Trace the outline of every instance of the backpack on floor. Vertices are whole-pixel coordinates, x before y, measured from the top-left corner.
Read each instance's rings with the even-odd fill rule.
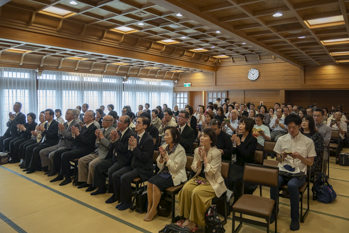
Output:
[[[158,232],[161,233],[191,233],[191,232],[188,227],[184,228],[179,226],[174,224],[175,223],[171,223],[171,224],[166,225],[163,229]]]
[[[337,197],[336,193],[328,182],[327,177],[321,172],[314,183],[314,186],[313,186],[316,192],[317,200],[320,202],[326,203],[330,203]]]
[[[207,210],[205,214],[205,232],[208,233],[224,233],[225,231],[225,230],[218,215],[218,213],[216,205],[211,205]]]
[[[9,161],[9,157],[8,153],[6,153],[2,152],[1,154],[0,152],[0,165],[7,164]]]

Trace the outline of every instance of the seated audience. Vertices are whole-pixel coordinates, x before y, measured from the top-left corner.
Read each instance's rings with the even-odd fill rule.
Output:
[[[223,108],[222,107],[218,107],[217,110],[217,115],[213,118],[219,120],[220,122],[224,122],[225,117]]]
[[[11,111],[9,114],[9,120],[6,125],[8,127],[4,135],[0,137],[0,152],[8,152],[9,150],[9,145],[10,141],[19,136],[18,130],[17,129],[17,125],[20,124],[24,125],[25,123],[25,115],[19,111],[22,109],[22,104],[18,102],[16,102],[13,106],[13,110],[15,113],[14,115]]]
[[[119,118],[118,122],[118,126],[116,130],[111,132],[110,134],[112,146],[107,155],[106,158],[96,165],[94,174],[93,183],[93,187],[99,188],[94,192],[90,195],[95,195],[102,194],[106,192],[105,186],[106,180],[105,172],[108,172],[108,180],[109,178],[108,187],[109,193],[115,193],[115,190],[113,186],[113,174],[117,171],[126,166],[130,166],[131,162],[128,152],[128,142],[130,137],[134,135],[134,132],[129,128],[130,120],[129,116],[125,115]],[[116,201],[116,197],[114,195],[106,201],[107,203],[111,203]],[[87,191],[92,191],[91,189]]]
[[[238,117],[239,115],[238,111],[235,109],[234,108],[231,112],[230,117],[230,122],[227,123],[225,122],[222,123],[223,129],[223,131],[227,133],[228,135],[232,136],[237,129],[238,129],[239,123]]]
[[[89,108],[89,105],[86,103],[82,105],[82,113],[80,115],[80,117],[79,117],[82,122],[84,122],[83,119],[84,119],[84,115]]]
[[[234,109],[234,105],[228,105],[228,108],[226,114],[225,112],[225,117],[229,119],[230,119],[230,115],[232,110]]]
[[[64,121],[62,117],[61,118],[62,114],[62,113],[60,109],[56,109],[55,111],[56,121],[60,124],[64,124]]]
[[[145,112],[149,112],[147,113],[151,114],[151,112],[149,108],[150,108],[150,107],[149,103],[145,103],[145,109],[142,110]]]
[[[254,110],[255,111],[255,115],[259,113],[255,108],[255,104],[254,103],[250,103],[249,111],[250,110]]]
[[[230,103],[230,99],[229,98],[225,98],[225,102],[228,106]]]
[[[52,109],[46,109],[45,112],[45,118],[47,122],[44,126],[39,126],[37,130],[41,131],[41,136],[42,138],[40,142],[27,147],[25,160],[26,160],[27,167],[28,168],[23,171],[27,171],[27,175],[34,172],[41,168],[40,155],[40,151],[45,148],[50,147],[57,144],[59,140],[58,133],[58,127],[59,123],[53,119],[54,117],[54,113]],[[47,167],[46,167],[42,169],[46,172],[48,172]]]
[[[323,139],[324,146],[323,161],[322,170],[326,175],[327,169],[327,165],[329,157],[329,150],[328,146],[330,142],[331,138],[331,128],[325,124],[323,120],[324,116],[324,113],[322,109],[318,108],[314,110],[314,114],[313,115],[315,122],[315,126],[319,133],[322,135]]]
[[[91,191],[93,187],[93,181],[95,166],[103,160],[105,159],[111,147],[110,137],[110,133],[116,129],[112,125],[113,121],[113,117],[107,114],[103,119],[102,124],[102,128],[95,131],[97,148],[94,152],[83,157],[78,160],[78,182],[80,182],[78,188],[82,188],[89,187]]]
[[[286,134],[287,133],[287,129],[284,122],[285,118],[282,117],[283,113],[283,109],[282,108],[278,108],[276,111],[276,117],[272,119],[269,126],[272,132],[271,133],[271,140],[276,142],[278,139],[280,137]]]
[[[322,118],[323,123],[325,123],[326,125],[327,121],[327,120],[329,116],[328,110],[325,106],[323,109],[322,107],[323,113],[323,120]]]
[[[106,114],[104,113],[105,109],[105,106],[103,105],[101,105],[100,108],[102,111],[101,117],[103,118]]]
[[[195,133],[195,137],[197,137],[197,120],[195,116],[193,114],[193,109],[192,107],[188,105],[185,110],[189,113],[189,119],[187,124],[189,124],[187,125],[193,129]]]
[[[270,141],[271,139],[270,131],[268,126],[264,125],[263,122],[264,116],[261,114],[257,114],[255,119],[255,123],[254,127],[255,131],[255,136],[257,140],[257,144],[258,142],[256,149],[258,150],[262,150],[263,152],[264,148],[265,140]]]
[[[298,116],[302,119],[306,114],[307,116],[307,114],[306,110],[302,108],[302,110],[301,108],[298,112]]]
[[[117,121],[119,118],[118,114],[116,113],[118,112],[111,110],[113,111],[111,111],[107,114],[110,115],[113,117],[113,122],[112,127],[117,128]]]
[[[206,113],[212,113],[215,117],[216,114],[214,110],[215,110],[213,106],[214,105],[209,105],[208,104]]]
[[[259,109],[259,114],[262,114],[264,117],[263,124],[267,126],[268,128],[269,126],[270,120],[271,118],[269,114],[267,112],[267,107],[265,105],[261,105]]]
[[[225,103],[221,106],[223,109],[223,113],[225,116],[228,112],[228,105],[229,104]]]
[[[346,135],[347,129],[347,124],[343,121],[341,120],[342,116],[342,114],[341,112],[337,110],[338,111],[334,113],[335,118],[332,120],[327,122],[327,125],[331,127],[332,131],[337,131],[339,134],[339,138],[334,140],[338,145],[336,152],[336,164],[340,163],[339,162],[339,154],[342,150],[342,148],[346,147],[348,144],[348,140]]]
[[[204,114],[205,113],[204,110],[205,109],[203,105],[199,105],[198,110],[194,115],[195,116],[197,120],[197,124],[199,129],[199,131],[201,131],[202,125],[203,125],[205,121]]]
[[[79,117],[80,115],[80,110],[76,108],[75,110],[74,108],[75,116],[75,120],[77,124],[83,125],[83,123],[80,119]]]
[[[306,110],[306,115],[313,116],[313,107],[308,107]]]
[[[162,123],[159,129],[159,135],[161,138],[161,142],[162,142],[165,140],[163,139],[165,127],[173,126],[176,127],[177,125],[176,121],[174,120],[172,111],[169,109],[165,109],[164,112],[164,118],[162,119]]]
[[[157,213],[157,209],[161,198],[161,192],[165,190],[166,188],[179,185],[183,182],[187,181],[186,166],[186,154],[184,149],[179,142],[180,142],[180,134],[176,127],[167,127],[165,131],[165,143],[159,149],[159,155],[157,159],[157,165],[160,170],[157,175],[153,176],[148,180],[147,191],[147,196],[148,202],[147,213],[144,218],[145,221],[150,221],[154,218]]]
[[[284,107],[283,110],[283,116],[284,118],[288,116],[290,113],[288,108],[286,107]],[[312,116],[312,115],[311,114],[311,116]]]
[[[316,130],[313,116],[309,116],[307,115],[302,119],[301,130],[300,128],[301,133],[309,138],[314,142],[316,154],[317,155],[314,159],[313,165],[311,167],[311,172],[312,180],[315,180],[318,176],[321,171],[322,161],[322,155],[324,151],[324,140],[322,135]]]
[[[300,229],[299,221],[299,204],[300,198],[299,191],[299,187],[303,185],[306,181],[307,167],[312,165],[316,154],[313,141],[309,138],[301,134],[299,131],[302,122],[300,117],[293,114],[288,116],[285,120],[288,130],[288,134],[280,137],[273,150],[277,153],[277,159],[279,162],[279,187],[286,184],[289,192],[291,211],[291,219],[290,230],[295,231]],[[270,188],[270,197],[274,200],[280,195],[276,192],[276,188]],[[270,220],[272,224],[276,218],[273,213]],[[297,174],[290,174],[293,169]],[[290,152],[291,154],[285,153]]]
[[[129,166],[125,166],[120,169],[113,174],[113,178],[110,182],[114,182],[114,196],[115,200],[119,200],[121,202],[115,207],[119,210],[125,210],[131,207],[131,200],[132,192],[131,181],[139,176],[143,182],[148,180],[149,178],[153,176],[153,158],[154,146],[152,138],[146,131],[146,129],[149,125],[150,122],[148,118],[144,117],[139,117],[137,120],[136,127],[137,137],[132,136],[129,138],[128,147],[129,151],[128,152],[131,159],[131,163]],[[166,113],[171,110],[165,109]]]
[[[156,109],[158,112],[158,117],[161,121],[162,120],[164,116],[164,112],[163,114],[161,106],[157,106]]]
[[[191,127],[187,125],[189,118],[189,114],[187,111],[183,110],[179,112],[178,119],[178,130],[180,133],[180,142],[181,146],[185,149],[187,155],[192,155],[193,153],[193,143],[195,139],[195,132]]]
[[[138,108],[138,112],[136,114],[138,118],[140,115],[143,111],[143,105],[139,105]]]
[[[40,149],[39,156],[40,154],[41,164],[45,171],[46,170],[51,171],[46,173],[49,176],[54,176],[58,172],[54,172],[52,169],[54,154],[57,150],[61,150],[65,149],[70,150],[74,145],[74,140],[73,135],[71,131],[71,127],[73,126],[77,127],[81,127],[80,126],[77,121],[76,116],[78,116],[74,110],[73,109],[69,109],[66,111],[65,118],[68,121],[63,124],[58,124],[58,133],[59,141],[57,145],[54,145],[41,150]]]
[[[157,128],[158,127],[156,127],[151,123],[151,119],[149,114],[147,112],[143,112],[140,116],[147,117],[149,120],[150,121],[149,126],[146,130],[153,139],[155,147],[153,147],[157,149],[158,146],[156,146],[158,141],[160,140],[159,137],[159,132]]]
[[[211,112],[207,111],[206,113],[205,111],[205,120],[201,128],[201,132],[199,132],[198,136],[198,140],[200,140],[202,133],[205,128],[209,128],[210,127],[210,123],[213,118],[214,120],[214,116],[213,112]]]
[[[234,109],[238,110],[239,112],[240,110],[240,104],[239,103],[235,103],[234,105]]]
[[[81,113],[81,106],[79,105],[75,107],[77,108],[75,109],[78,109]],[[79,115],[77,116],[80,116],[80,112]]]
[[[159,117],[158,118],[158,113],[159,113],[157,109],[153,109],[152,112],[152,118],[151,122],[153,126],[154,125],[159,131],[159,129],[161,125],[161,121]]]
[[[239,116],[244,116],[248,117],[249,114],[247,110],[246,111],[246,107],[245,104],[242,103],[241,105],[240,103]]]
[[[212,198],[221,196],[227,189],[225,185],[224,180],[221,174],[221,152],[215,148],[217,137],[213,129],[205,128],[200,139],[200,143],[201,147],[195,149],[193,162],[191,166],[192,170],[196,173],[192,179],[187,182],[179,193],[179,215],[187,220],[183,223],[177,223],[185,227],[189,227],[193,232],[198,229],[198,225],[205,225],[205,212],[212,203]]]
[[[221,121],[214,119],[210,121],[210,127],[214,130],[217,136],[217,139],[216,148],[221,152],[222,160],[227,160],[230,162],[231,159],[232,143],[230,139],[230,135],[222,131]]]
[[[168,105],[167,104],[163,104],[163,110],[164,112],[167,108],[168,110]]]
[[[179,105],[175,105],[174,107],[173,114],[176,118],[177,117],[179,113],[178,106]]]
[[[275,115],[275,109],[271,107],[271,108],[268,109],[268,114],[271,122],[271,120],[275,117],[274,113]],[[267,125],[269,128],[270,121],[269,124]]]
[[[19,131],[19,137],[15,138],[14,139],[10,141],[9,148],[9,163],[15,163],[20,162],[19,149],[21,143],[28,141],[31,137],[31,131],[34,131],[37,124],[35,121],[36,117],[37,116],[33,113],[29,113],[28,115],[27,113],[27,123],[23,124],[19,124],[18,123],[17,128]]]
[[[256,111],[254,109],[250,109],[249,111],[249,115],[248,118],[252,118],[250,119],[255,120]]]
[[[109,104],[108,106],[107,104],[107,108],[109,112],[114,111],[114,105],[113,104]]]
[[[96,114],[95,121],[98,122],[99,126],[100,129],[102,127],[102,123],[103,119],[102,120],[103,116],[102,117],[103,113],[102,109],[96,109]],[[113,119],[113,121],[112,124],[114,121]]]
[[[236,161],[232,160],[232,164],[230,164],[228,182],[228,188],[234,192],[234,203],[242,196],[242,183],[244,171],[244,165],[247,163],[254,163],[255,159],[255,152],[257,145],[257,140],[252,134],[252,130],[254,125],[254,121],[249,118],[241,118],[239,128],[240,135],[235,134],[230,138],[233,143],[232,154],[236,154]],[[252,194],[257,186],[253,185],[245,184],[244,194]],[[234,157],[231,159],[235,159]]]
[[[72,126],[71,129],[72,132],[75,136],[75,144],[71,151],[60,150],[55,152],[54,155],[53,169],[56,169],[53,171],[59,172],[58,176],[49,182],[53,182],[63,180],[59,185],[62,186],[71,183],[70,165],[70,161],[74,159],[80,158],[94,151],[95,147],[95,143],[96,137],[95,132],[97,128],[93,123],[95,114],[92,110],[87,110],[84,115],[84,119],[85,126],[82,127],[80,132],[78,127]]]

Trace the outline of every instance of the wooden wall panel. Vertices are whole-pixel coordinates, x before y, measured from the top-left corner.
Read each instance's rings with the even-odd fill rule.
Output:
[[[228,91],[228,98],[229,98],[231,103],[234,102],[243,103],[245,102],[244,91],[242,90],[232,90]]]
[[[204,72],[206,73],[200,72],[196,73],[194,73],[182,74],[179,79],[175,87],[184,87],[184,83],[191,83],[192,87],[202,87],[200,86],[207,87],[212,87],[214,83],[214,73]]]
[[[311,66],[305,67],[305,84],[320,84],[324,85],[335,84],[348,84],[349,82],[349,65],[345,64],[340,64],[336,65],[316,66]]]
[[[196,111],[197,106],[202,104],[205,103],[203,99],[203,91],[192,91],[191,93],[190,91],[190,96],[189,105],[193,107],[194,111]]]
[[[273,107],[275,102],[280,102],[280,91],[274,90],[246,90],[245,93],[245,103],[250,102],[250,103],[254,103],[257,107],[260,103],[260,101],[263,101],[263,104],[268,107],[266,108]]]
[[[326,107],[330,110],[332,106],[342,105],[344,113],[349,113],[349,104],[347,100],[347,98],[349,95],[349,90],[336,91],[334,90],[322,90],[320,91],[286,91],[286,102],[290,102],[294,104],[300,105],[304,107],[306,107],[311,104],[315,104],[319,107]]]

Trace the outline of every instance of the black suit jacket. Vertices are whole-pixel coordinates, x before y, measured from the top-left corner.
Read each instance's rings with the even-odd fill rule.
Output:
[[[231,161],[232,145],[231,137],[226,133],[221,130],[220,134],[217,137],[217,141],[216,145],[218,149],[222,149],[224,153],[222,156],[222,160],[226,160]]]
[[[257,145],[257,139],[251,134],[253,133],[249,133],[249,134],[241,144],[235,148],[233,146],[232,153],[237,155],[237,159],[236,163],[239,165],[244,166],[245,163],[254,163],[255,159],[254,161],[255,152]],[[242,135],[238,135],[240,138],[241,140]]]
[[[197,129],[196,131],[197,127],[197,120],[195,116],[192,116],[190,122],[190,127],[193,129],[195,133],[195,137],[197,137]]]
[[[196,137],[195,136],[195,132],[192,128],[187,125],[184,128],[184,129],[180,136],[180,143],[184,148],[186,152],[186,154],[193,154],[193,143]]]
[[[31,136],[31,131],[34,131],[37,125],[37,123],[35,122],[30,123],[32,124],[25,123],[24,126],[26,129],[26,131],[23,131],[19,133],[20,138],[30,138]]]
[[[23,125],[25,124],[25,120],[26,118],[24,114],[20,112],[19,112],[17,116],[12,121],[8,121],[7,124],[8,128],[5,133],[5,136],[12,137],[17,137],[19,136],[19,132],[17,130],[17,124],[21,124]]]
[[[145,132],[141,139],[141,140],[137,145],[137,147],[133,149],[133,151],[129,150],[129,153],[132,158],[131,166],[133,169],[137,169],[140,175],[140,178],[144,181],[148,180],[153,174],[153,161],[154,145],[152,137],[146,132]]]
[[[123,166],[127,166],[131,164],[131,159],[133,158],[129,155],[128,150],[128,142],[130,137],[132,136],[136,137],[135,133],[129,128],[127,128],[127,129],[123,136],[113,143],[111,149],[108,154],[107,157],[107,158],[111,156],[113,157],[113,162],[117,162]],[[113,152],[115,148],[115,153],[113,153]],[[117,154],[117,156],[113,155],[116,154]],[[111,152],[112,154],[109,153]]]
[[[95,147],[95,143],[96,139],[95,130],[96,132],[97,127],[92,123],[87,129],[86,126],[82,127],[82,128],[79,135],[75,137],[75,144],[74,149],[81,148],[85,150],[94,151]]]
[[[56,120],[52,120],[52,121],[48,129],[44,131],[42,133],[42,138],[46,137],[45,138],[45,140],[40,142],[43,143],[53,145],[57,144],[59,140],[58,133],[58,124],[59,124]],[[46,129],[48,124],[48,122],[46,122],[44,126],[45,128]]]

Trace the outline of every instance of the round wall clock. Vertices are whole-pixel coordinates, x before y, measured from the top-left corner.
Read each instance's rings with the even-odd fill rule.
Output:
[[[249,70],[248,75],[248,79],[252,81],[253,81],[257,80],[259,76],[259,72],[258,70],[253,68],[254,69]]]

